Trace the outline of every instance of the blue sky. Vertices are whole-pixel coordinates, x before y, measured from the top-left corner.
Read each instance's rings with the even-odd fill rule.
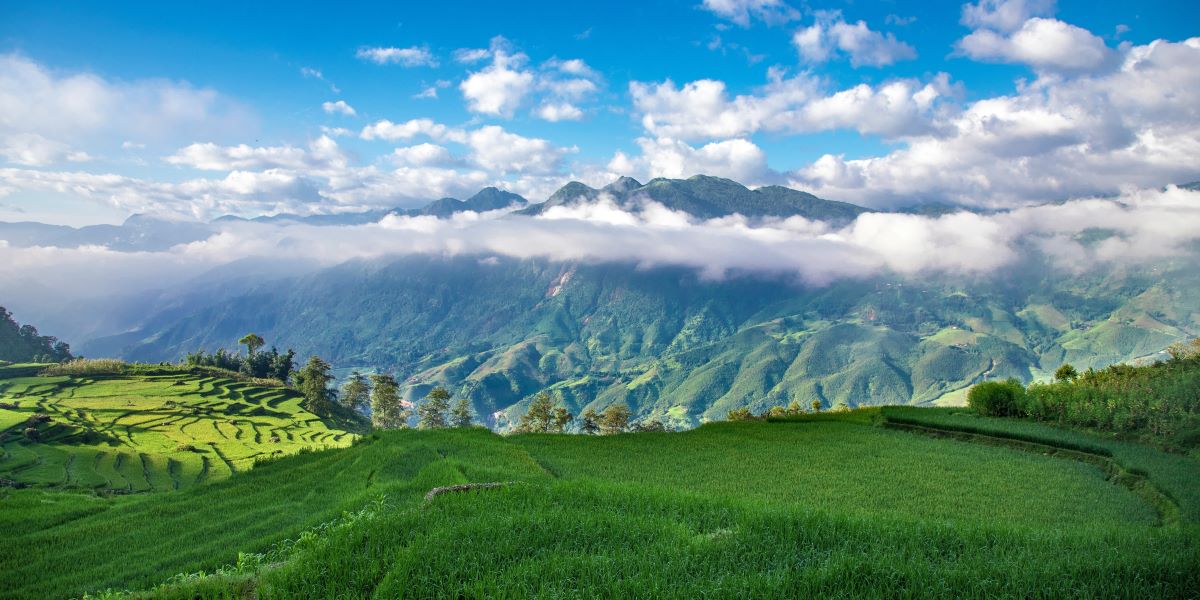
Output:
[[[7,3],[0,7],[0,100],[8,115],[0,127],[0,219],[77,224],[119,221],[134,211],[208,219],[224,213],[324,212],[421,203],[445,195],[463,196],[492,183],[539,200],[570,178],[598,185],[621,173],[643,178],[712,172],[756,185],[776,183],[815,191],[825,196],[880,206],[935,201],[999,207],[1200,177],[1198,156],[1179,156],[1197,125],[1189,97],[1131,98],[1129,87],[1162,85],[1200,46],[1200,8],[1190,2],[990,1],[975,3],[785,3],[778,0],[711,0],[690,2],[588,3],[400,3],[395,5],[263,3]],[[1162,77],[1136,83],[1135,60],[1150,62]],[[972,173],[960,180],[904,175],[945,169]],[[372,137],[366,130],[383,121],[412,128]],[[1052,172],[1041,161],[1095,165]],[[61,121],[26,103],[65,108]],[[981,155],[970,165],[927,157]],[[1172,127],[1180,141],[1163,140]]]

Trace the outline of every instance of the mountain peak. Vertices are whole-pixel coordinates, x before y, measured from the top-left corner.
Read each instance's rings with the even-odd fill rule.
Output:
[[[626,176],[622,176],[613,182],[605,186],[602,190],[610,193],[623,194],[637,188],[642,187],[642,184],[634,178]]]

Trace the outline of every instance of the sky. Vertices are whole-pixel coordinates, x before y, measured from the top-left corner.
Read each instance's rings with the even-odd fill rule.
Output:
[[[323,213],[418,206],[444,196],[464,198],[491,184],[539,201],[572,179],[598,187],[624,174],[640,179],[712,174],[754,186],[778,184],[880,209],[934,202],[1005,210],[1092,196],[1109,196],[1200,179],[1200,6],[1193,2],[986,0],[978,2],[786,2],[782,0],[695,0],[682,2],[592,3],[397,3],[393,5],[269,3],[0,3],[0,220],[72,224],[118,223],[134,212],[205,221],[227,214]]]

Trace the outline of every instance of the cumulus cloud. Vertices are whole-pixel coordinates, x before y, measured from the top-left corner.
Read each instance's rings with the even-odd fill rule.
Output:
[[[1200,179],[1200,48],[1200,37],[1180,43],[1157,41],[1147,45],[1124,48],[1118,67],[1104,73],[1070,78],[1042,77],[1019,88],[1016,94],[980,100],[934,121],[933,133],[909,139],[907,146],[884,156],[850,160],[831,154],[793,173],[792,183],[831,197],[878,206],[932,200],[982,206],[1010,206],[1084,195],[1114,193],[1128,186],[1150,186]]]
[[[864,84],[826,95],[819,80],[806,73],[786,79],[779,70],[771,70],[769,83],[755,93],[729,97],[724,82],[706,79],[690,82],[680,87],[670,80],[652,84],[632,82],[630,88],[635,110],[640,114],[643,127],[654,135],[688,140],[739,137],[762,131],[774,132],[803,133],[850,127],[862,133],[894,137],[926,132],[931,128],[929,120],[938,100],[952,92],[948,76],[941,73],[925,84],[909,79],[890,81],[874,87]]]
[[[59,73],[19,54],[0,54],[0,150],[0,156],[15,164],[43,166],[61,162],[86,160],[93,148],[117,146],[123,140],[134,138],[145,141],[168,141],[203,132],[207,135],[222,135],[253,128],[254,121],[247,109],[211,89],[197,88],[185,82],[151,79],[115,82],[90,73]]]
[[[864,21],[860,20],[852,24],[845,22],[839,11],[818,11],[815,22],[810,26],[799,29],[793,36],[793,42],[803,60],[812,63],[822,63],[844,53],[854,67],[866,66],[881,67],[916,58],[916,51],[909,45],[898,40],[890,33],[884,34],[870,29]]]
[[[356,112],[355,109],[343,100],[339,100],[335,102],[326,101],[322,105],[322,109],[328,114],[340,114],[346,116],[355,116]]]
[[[781,0],[703,0],[702,8],[743,27],[748,27],[753,19],[758,19],[772,25],[780,24],[800,18],[800,13]]]
[[[550,122],[569,121],[580,120],[583,116],[583,112],[579,108],[568,102],[549,102],[540,106],[535,113],[538,117]]]
[[[0,157],[11,163],[29,166],[47,166],[57,164],[64,161],[77,162],[84,162],[92,159],[86,152],[73,150],[67,144],[49,139],[35,133],[16,133],[0,137]]]
[[[1055,0],[981,0],[975,3],[963,5],[961,23],[975,29],[984,28],[1005,32],[1010,32],[1021,28],[1031,17],[1049,17],[1055,13]]]
[[[396,64],[406,67],[417,67],[422,66],[437,67],[439,63],[427,47],[414,47],[405,48],[391,47],[368,47],[360,48],[356,53],[356,57],[379,65]]]
[[[429,143],[422,143],[411,146],[396,148],[393,152],[393,157],[401,163],[414,166],[428,166],[433,165],[442,166],[452,164],[456,162],[454,158],[446,147]]]
[[[253,147],[243,144],[235,146],[222,146],[212,143],[195,143],[181,149],[165,159],[170,164],[205,170],[258,170],[278,168],[297,170],[316,170],[345,167],[348,160],[335,142],[326,135],[310,143],[308,149],[289,146],[265,147]]]
[[[459,86],[470,111],[481,114],[510,118],[524,105],[537,103],[538,107],[531,112],[534,116],[551,121],[578,120],[584,114],[577,104],[598,92],[602,83],[601,76],[581,59],[549,59],[534,69],[527,65],[529,59],[524,53],[516,52],[504,37],[495,37],[488,50],[461,50],[456,53],[458,61],[469,63],[490,57],[493,61],[487,67],[471,73]],[[436,89],[433,94],[424,97],[436,97]]]
[[[709,143],[699,147],[693,147],[682,141],[669,138],[639,138],[638,143],[641,151],[639,155],[631,156],[618,151],[607,167],[611,172],[636,176],[646,179],[657,177],[682,178],[700,174],[714,175],[730,178],[752,185],[770,183],[774,176],[768,168],[765,153],[751,141],[741,138]]]
[[[389,120],[381,120],[364,127],[360,133],[361,138],[367,140],[379,139],[388,141],[407,140],[417,136],[426,136],[436,140],[446,139],[461,142],[466,138],[462,130],[452,128],[427,118],[417,118],[401,123],[394,123]]]
[[[534,87],[535,78],[533,72],[523,68],[528,59],[523,53],[513,53],[506,39],[499,37],[493,39],[489,53],[493,61],[488,67],[470,74],[459,86],[467,102],[468,109],[474,112],[496,116],[511,117]]]
[[[486,170],[502,173],[521,172],[550,173],[559,169],[565,150],[544,139],[526,137],[511,133],[498,126],[483,126],[467,135],[467,143],[471,150],[470,159]]]
[[[1113,65],[1117,53],[1108,47],[1103,40],[1084,29],[1054,19],[1030,18],[1020,28],[1010,34],[986,29],[977,30],[960,40],[956,46],[963,54],[975,60],[984,61],[1026,64],[1039,71],[1076,72],[1091,72]]]

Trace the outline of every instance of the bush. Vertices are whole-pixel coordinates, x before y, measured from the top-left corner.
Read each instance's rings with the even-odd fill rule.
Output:
[[[986,381],[972,387],[969,392],[967,402],[970,407],[980,414],[986,416],[1022,416],[1025,412],[1024,406],[1025,390],[1021,383],[1015,379],[1010,379],[1002,382],[994,381]]]
[[[123,361],[115,359],[76,359],[67,362],[50,366],[43,371],[44,375],[53,376],[94,375],[117,375],[124,374],[129,366]]]

